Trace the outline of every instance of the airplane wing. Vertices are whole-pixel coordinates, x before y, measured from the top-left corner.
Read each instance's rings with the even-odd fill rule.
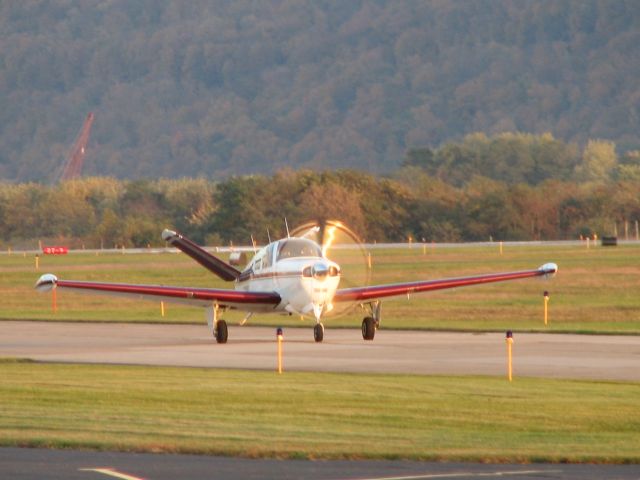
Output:
[[[415,293],[489,283],[543,276],[553,276],[559,268],[553,263],[548,263],[534,270],[490,274],[435,280],[430,280],[379,285],[373,286],[339,289],[333,298],[333,302],[366,302],[389,297],[408,295]]]
[[[210,253],[187,238],[171,230],[165,229],[162,233],[162,239],[179,249],[207,269],[221,278],[226,281],[234,281],[240,276],[241,272],[235,268]]]
[[[206,307],[216,303],[222,307],[236,308],[250,311],[253,307],[264,307],[270,305],[274,307],[280,303],[281,299],[280,295],[274,292],[254,292],[225,289],[196,288],[168,286],[94,282],[65,280],[59,280],[54,274],[45,274],[40,277],[35,286],[36,290],[43,292],[49,291],[54,288],[61,288],[72,291],[123,297],[161,301]]]

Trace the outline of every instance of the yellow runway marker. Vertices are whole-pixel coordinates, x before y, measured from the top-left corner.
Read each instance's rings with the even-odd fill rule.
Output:
[[[549,293],[548,291],[544,291],[543,298],[544,296],[544,326],[548,325],[548,307],[549,297]]]
[[[278,367],[278,373],[282,375],[282,348],[283,336],[283,332],[282,328],[278,328],[277,331],[277,341],[278,349],[277,347]]]
[[[133,476],[128,474],[119,472],[111,468],[85,468],[83,469],[79,469],[79,471],[97,472],[111,477],[120,479],[125,480],[143,480],[142,478]]]
[[[513,378],[512,358],[512,354],[513,336],[512,331],[507,331],[506,335],[507,353],[507,362],[508,378],[509,382],[512,382]]]

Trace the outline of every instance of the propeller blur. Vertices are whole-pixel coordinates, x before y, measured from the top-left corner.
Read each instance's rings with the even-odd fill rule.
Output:
[[[220,315],[227,310],[239,310],[249,313],[271,313],[294,314],[315,319],[314,340],[321,343],[324,335],[323,319],[344,311],[345,306],[360,305],[370,313],[362,320],[362,335],[365,340],[373,340],[381,319],[381,299],[435,290],[534,277],[554,275],[558,269],[556,264],[548,263],[536,269],[438,280],[427,280],[370,286],[365,284],[339,288],[344,276],[340,265],[329,258],[330,248],[334,245],[339,232],[354,236],[348,229],[338,222],[325,222],[319,225],[309,224],[293,231],[293,236],[272,242],[259,250],[243,270],[239,270],[174,231],[164,230],[161,237],[219,277],[234,284],[234,289],[216,289],[62,280],[51,274],[42,275],[34,285],[37,291],[49,291],[55,288],[90,293],[165,301],[204,307],[209,326],[218,343],[226,343],[228,336],[227,324]]]

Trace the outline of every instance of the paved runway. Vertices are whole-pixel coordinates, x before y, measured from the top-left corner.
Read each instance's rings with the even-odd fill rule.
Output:
[[[220,479],[233,480],[283,480],[294,479],[317,480],[371,480],[496,479],[530,480],[541,479],[599,480],[604,479],[637,480],[640,476],[640,468],[636,465],[557,465],[551,464],[507,465],[415,462],[405,461],[321,461],[226,458],[185,455],[167,455],[28,449],[0,448],[0,478],[29,480],[106,480],[116,478],[132,480]]]
[[[253,369],[276,369],[276,337],[274,328],[229,326],[229,344],[217,345],[205,325],[98,324],[92,323],[18,322],[0,322],[0,357],[28,358],[40,361],[209,367]],[[373,342],[364,342],[359,330],[328,328],[325,332],[325,341],[319,345],[313,341],[311,328],[285,328],[284,370],[351,372],[504,375],[506,368],[506,348],[503,333],[476,334],[379,330]],[[514,376],[640,381],[640,336],[603,336],[515,333],[514,338]]]
[[[598,479],[603,478],[640,479],[640,468],[636,465],[601,466],[587,465],[503,465],[440,463],[397,461],[298,461],[258,460],[181,455],[165,455],[0,448],[0,478],[32,480],[51,479],[107,480],[111,478],[156,480],[181,478],[270,479],[342,479],[393,480],[498,478],[503,479]],[[0,357],[30,358],[41,361],[268,369],[276,368],[275,328],[230,326],[228,345],[218,345],[210,336],[206,325],[170,325],[28,322],[0,322]],[[379,330],[373,343],[363,341],[359,330],[326,328],[324,343],[315,344],[311,328],[285,328],[284,360],[285,370],[392,373],[505,375],[506,349],[504,335],[499,333],[477,334]],[[533,334],[515,334],[514,365],[515,376],[527,376],[640,381],[640,337]]]

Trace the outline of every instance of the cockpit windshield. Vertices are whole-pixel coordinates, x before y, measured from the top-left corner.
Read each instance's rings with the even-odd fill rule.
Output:
[[[314,242],[308,239],[296,238],[289,238],[279,242],[277,259],[278,261],[286,258],[303,257],[321,257],[322,255],[321,248]]]

